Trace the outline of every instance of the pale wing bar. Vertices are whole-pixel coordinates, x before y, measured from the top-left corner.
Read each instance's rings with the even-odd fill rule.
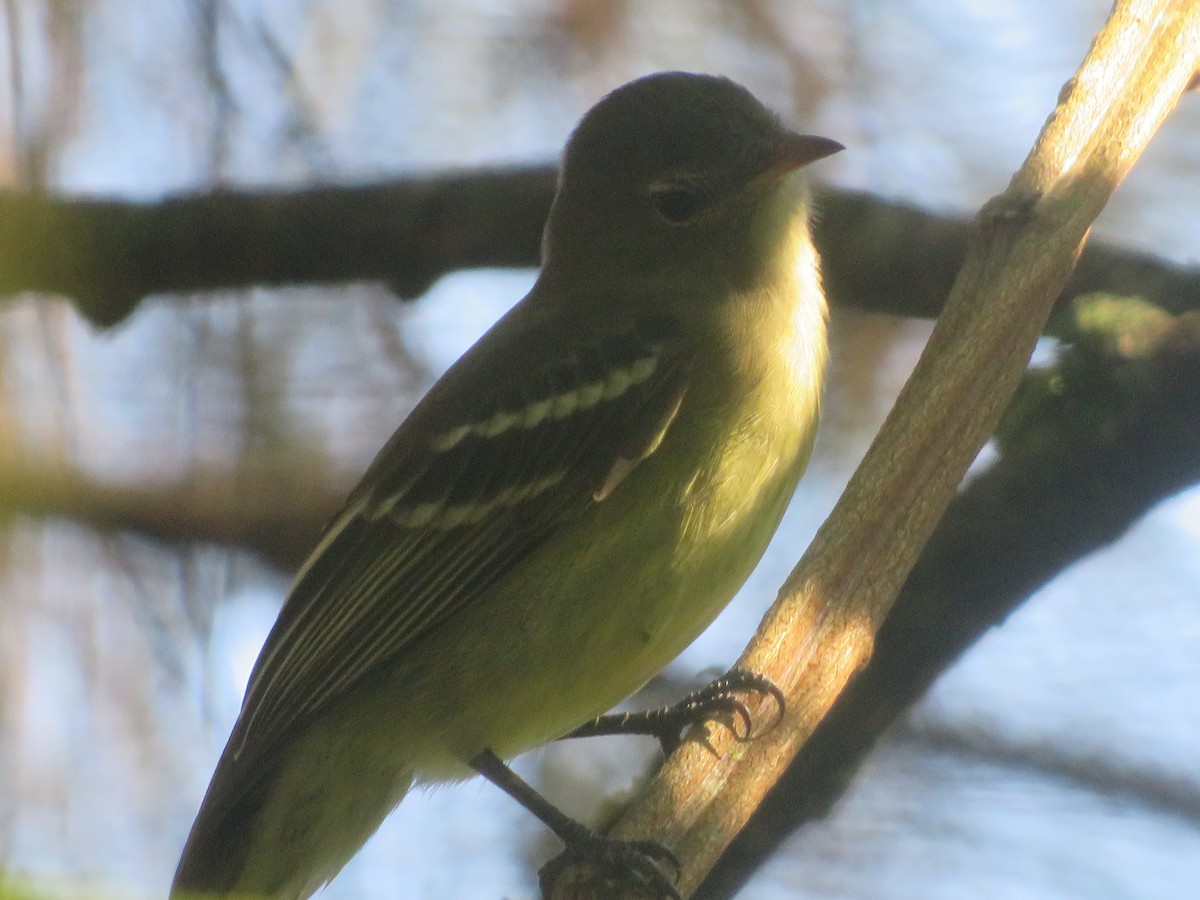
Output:
[[[479,414],[434,436],[425,447],[393,446],[385,477],[336,522],[337,533],[323,541],[319,558],[311,561],[296,585],[256,667],[237,728],[236,754],[255,756],[269,747],[254,747],[256,734],[279,736],[476,597],[553,532],[556,524],[596,501],[615,464],[642,459],[654,449],[673,416],[685,387],[687,365],[667,323],[657,322],[579,349],[571,359],[538,373],[517,388],[479,403]]]

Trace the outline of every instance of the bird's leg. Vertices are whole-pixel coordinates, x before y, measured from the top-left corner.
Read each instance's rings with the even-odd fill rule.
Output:
[[[782,716],[786,704],[783,693],[771,679],[745,668],[736,667],[726,674],[687,696],[674,705],[638,713],[622,713],[603,715],[566,734],[564,738],[638,734],[658,738],[665,757],[669,756],[682,742],[683,735],[688,728],[723,714],[731,718],[730,728],[738,741],[748,740],[753,732],[750,712],[737,694],[751,693],[773,697],[780,708],[775,725]]]
[[[668,849],[654,841],[621,841],[605,837],[564,814],[515,773],[490,750],[484,750],[472,758],[469,763],[473,769],[509,795],[540,820],[564,842],[566,850],[543,867],[540,874],[544,892],[563,866],[580,862],[590,862],[607,870],[619,870],[623,875],[637,880],[641,885],[660,897],[678,900],[680,896],[672,883],[679,877],[679,863]],[[661,867],[660,863],[674,870],[674,877],[669,879]]]

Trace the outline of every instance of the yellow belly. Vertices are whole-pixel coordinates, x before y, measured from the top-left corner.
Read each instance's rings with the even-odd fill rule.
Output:
[[[712,453],[709,465],[674,491],[662,491],[661,461],[652,459],[612,496],[589,512],[588,527],[569,529],[591,535],[586,545],[571,536],[553,540],[483,597],[420,642],[379,687],[393,698],[373,707],[395,710],[397,728],[420,721],[425,737],[415,739],[413,767],[419,778],[432,780],[468,774],[464,762],[486,746],[506,758],[561,735],[619,703],[680,653],[721,611],[758,562],[782,516],[811,448],[811,429],[793,425],[796,437],[781,455],[777,445],[758,453],[743,446],[728,458]]]

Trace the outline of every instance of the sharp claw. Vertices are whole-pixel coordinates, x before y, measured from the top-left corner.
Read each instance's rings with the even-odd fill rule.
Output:
[[[714,706],[718,703],[731,717],[729,728],[737,742],[743,742],[749,739],[752,728],[752,719],[746,706],[734,696],[727,695],[714,699]]]
[[[782,690],[773,682],[771,682],[768,689],[769,693],[776,701],[778,710],[775,722],[770,726],[773,728],[778,726],[783,720],[786,709],[786,699]]]
[[[634,733],[649,735],[658,739],[665,757],[669,757],[682,743],[683,735],[688,728],[719,713],[726,713],[732,720],[727,725],[736,740],[742,742],[750,740],[754,733],[754,718],[747,707],[736,695],[742,693],[753,693],[774,698],[778,708],[778,715],[763,732],[778,726],[782,720],[786,709],[786,701],[782,690],[769,678],[742,667],[736,667],[728,673],[671,707],[646,713],[602,717],[572,732],[569,738],[600,734]]]
[[[777,715],[775,721],[771,724],[771,728],[777,727],[782,720],[786,709],[786,699],[784,693],[774,681],[768,677],[741,666],[737,666],[731,670],[722,681],[744,690],[749,690],[772,697],[775,701],[777,706]]]
[[[636,841],[628,844],[645,856],[655,859],[668,865],[674,870],[674,879],[678,880],[682,873],[682,865],[674,853],[667,847],[655,841]]]

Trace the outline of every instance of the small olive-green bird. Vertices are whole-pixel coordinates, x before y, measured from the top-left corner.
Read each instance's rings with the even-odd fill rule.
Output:
[[[507,783],[502,760],[571,731],[626,698],[687,646],[714,618],[748,577],[775,531],[811,454],[826,356],[826,308],[809,231],[809,195],[800,168],[843,148],[833,140],[791,132],[747,90],[721,77],[661,72],[612,91],[585,115],[566,145],[558,190],[544,231],[542,268],[533,289],[439,380],[385,445],[303,566],[257,661],[242,708],[182,853],[171,896],[306,898],[334,877],[414,784],[462,779],[479,770],[524,802],[570,843],[589,833]]]

